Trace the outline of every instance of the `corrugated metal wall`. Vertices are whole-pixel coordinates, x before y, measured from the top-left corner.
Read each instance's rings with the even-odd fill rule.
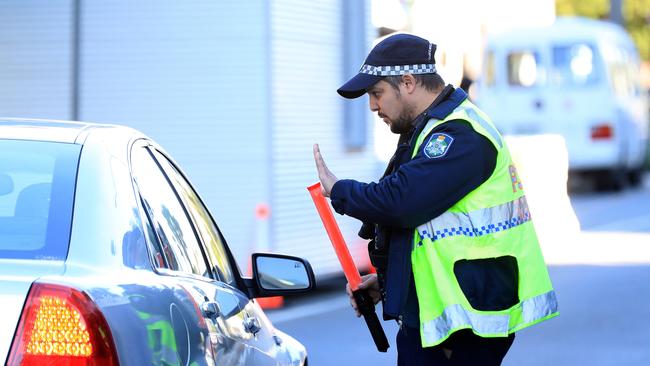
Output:
[[[318,274],[339,272],[339,266],[305,187],[317,180],[311,145],[317,141],[333,171],[341,177],[369,180],[377,174],[372,145],[346,152],[343,101],[334,91],[351,73],[343,63],[344,41],[344,0],[326,0],[307,3],[297,0],[216,1],[126,0],[98,1],[76,0],[7,0],[0,3],[0,115],[68,119],[124,124],[137,128],[156,140],[181,164],[215,216],[241,266],[246,267],[248,254],[254,249],[268,249],[308,257]],[[364,245],[356,240],[357,220],[337,217],[356,257],[363,257]],[[255,218],[255,208],[260,202],[271,205],[271,222]],[[368,13],[346,21],[370,22]],[[367,123],[369,136],[373,124]]]
[[[343,59],[343,27],[342,0],[312,1],[308,7],[300,0],[277,0],[271,4],[272,83],[273,145],[273,250],[281,252],[297,254],[310,260],[317,274],[337,272],[341,269],[306,189],[306,187],[318,180],[312,154],[312,143],[319,143],[323,154],[332,171],[340,177],[368,180],[374,176],[375,170],[372,145],[355,152],[345,151],[344,142],[343,99],[335,92],[344,80]],[[361,260],[365,246],[356,235],[359,225],[358,221],[337,215],[337,220],[355,258]]]
[[[6,117],[19,117],[69,119],[71,111],[71,66],[72,44],[72,4],[70,0],[3,0],[0,4],[0,114]]]

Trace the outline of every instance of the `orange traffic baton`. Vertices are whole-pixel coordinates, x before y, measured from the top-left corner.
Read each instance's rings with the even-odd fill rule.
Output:
[[[335,220],[331,209],[321,191],[321,183],[316,183],[306,188],[308,189],[339,260],[342,266],[344,273],[352,291],[358,310],[363,316],[377,348],[381,352],[386,352],[389,346],[386,336],[377,316],[373,300],[364,289],[359,289],[361,278],[342,235],[340,229]]]

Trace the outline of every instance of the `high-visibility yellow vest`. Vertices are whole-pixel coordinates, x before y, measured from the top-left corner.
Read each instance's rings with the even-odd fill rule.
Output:
[[[475,131],[487,138],[497,150],[496,166],[490,178],[459,201],[444,213],[430,221],[417,227],[414,233],[414,243],[411,259],[419,306],[420,330],[423,347],[434,346],[442,342],[457,330],[468,328],[481,337],[504,337],[511,333],[558,315],[557,302],[533,225],[524,193],[509,152],[501,136],[487,116],[469,101],[465,101],[443,120],[431,119],[418,138],[413,153],[413,158],[426,137],[434,127],[451,120],[467,120]],[[454,264],[460,260],[496,258],[505,256],[516,257],[518,269],[518,303],[509,309],[498,311],[481,311],[473,309],[460,287],[454,273]]]

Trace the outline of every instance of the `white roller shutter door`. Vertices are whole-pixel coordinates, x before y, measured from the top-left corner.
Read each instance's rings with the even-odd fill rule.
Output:
[[[0,116],[6,117],[71,119],[71,113],[73,33],[73,2],[60,0],[7,0],[0,2]]]
[[[183,167],[215,216],[241,266],[246,266],[246,258],[253,245],[254,208],[257,203],[268,200],[269,133],[267,44],[266,39],[266,9],[263,1],[144,1],[115,0],[111,1],[85,1],[82,11],[83,24],[80,116],[85,120],[126,124],[141,130],[161,144]]]
[[[310,261],[317,275],[340,273],[340,267],[306,188],[310,184],[318,180],[312,156],[312,144],[318,142],[330,168],[340,177],[348,177],[367,180],[373,176],[375,170],[372,145],[358,152],[345,152],[343,136],[343,99],[335,92],[343,81],[343,65],[342,2],[337,0],[311,2],[306,7],[304,2],[296,0],[272,1],[271,10],[272,79],[273,143],[273,233],[274,251],[304,256]],[[365,243],[360,241],[356,234],[360,224],[356,219],[335,215],[357,263],[364,261]]]

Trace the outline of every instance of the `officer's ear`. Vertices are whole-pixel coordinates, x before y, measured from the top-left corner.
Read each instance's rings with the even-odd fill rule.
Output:
[[[407,93],[412,93],[415,89],[417,82],[417,81],[413,75],[409,73],[402,75],[402,79],[401,81]]]

